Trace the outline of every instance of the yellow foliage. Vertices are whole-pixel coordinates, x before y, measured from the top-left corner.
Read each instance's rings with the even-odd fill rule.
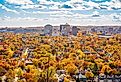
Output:
[[[13,51],[9,48],[7,52],[8,52],[8,56],[11,57],[13,56],[14,52],[15,51]]]
[[[64,80],[64,82],[70,82],[70,80],[65,77]]]
[[[72,63],[68,64],[65,68],[66,69],[68,73],[75,73],[77,71],[77,67],[73,64]]]
[[[101,70],[101,74],[102,72],[104,75],[105,72],[109,73],[113,70],[107,65],[103,65]]]
[[[95,76],[94,75],[92,72],[88,71],[85,73],[85,75],[87,78],[91,78]]]

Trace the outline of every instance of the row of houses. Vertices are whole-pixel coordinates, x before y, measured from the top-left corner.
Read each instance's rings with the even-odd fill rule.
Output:
[[[41,32],[42,34],[47,35],[55,36],[64,35],[62,36],[75,35],[76,36],[79,30],[80,29],[76,27],[78,26],[72,26],[67,23],[66,24],[60,25],[59,28],[51,25],[49,24],[45,25]]]

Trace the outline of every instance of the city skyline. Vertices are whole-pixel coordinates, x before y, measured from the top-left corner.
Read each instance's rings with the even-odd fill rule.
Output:
[[[68,23],[71,25],[88,26],[88,25],[99,26],[120,26],[121,24],[121,0],[0,0],[0,27],[4,26],[13,27],[13,26],[17,27],[38,26],[43,26],[47,24],[58,25]]]

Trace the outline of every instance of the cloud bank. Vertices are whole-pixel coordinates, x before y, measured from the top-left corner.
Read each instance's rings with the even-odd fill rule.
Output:
[[[67,22],[71,24],[86,25],[120,25],[121,23],[121,0],[0,0],[0,26],[26,26],[31,25],[29,26],[38,25],[46,25],[44,24],[50,23],[54,25],[56,24],[65,23]]]

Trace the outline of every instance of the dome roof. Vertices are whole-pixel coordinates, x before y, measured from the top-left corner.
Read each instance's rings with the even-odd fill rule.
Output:
[[[44,25],[47,26],[53,26],[49,24],[46,24],[48,25]]]

